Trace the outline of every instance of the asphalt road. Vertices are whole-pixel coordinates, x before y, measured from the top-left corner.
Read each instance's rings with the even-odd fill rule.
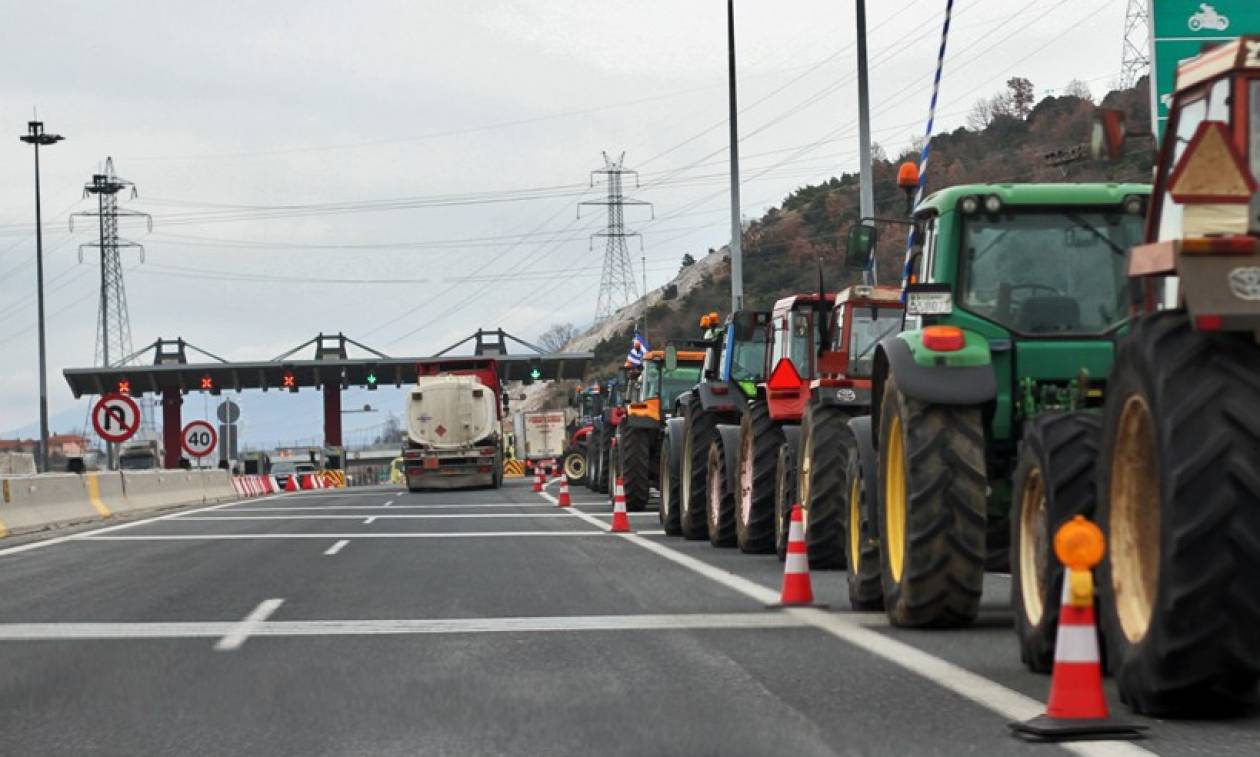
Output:
[[[1022,670],[1011,629],[1006,577],[989,576],[980,623],[963,631],[890,630],[881,615],[849,612],[842,572],[813,573],[815,594],[832,609],[766,610],[777,595],[782,565],[772,556],[749,556],[661,535],[655,513],[631,514],[634,536],[607,535],[610,507],[603,498],[578,489],[574,509],[562,511],[519,479],[496,491],[408,493],[388,487],[293,494],[209,507],[0,550],[0,755],[571,755],[1140,754],[1256,755],[1260,750],[1260,711],[1225,721],[1151,721],[1146,741],[1033,746],[1011,738],[1005,723],[1040,713],[1049,679]],[[1129,716],[1110,690],[1114,712]]]

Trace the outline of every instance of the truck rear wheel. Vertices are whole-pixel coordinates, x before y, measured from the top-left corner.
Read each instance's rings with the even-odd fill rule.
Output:
[[[652,463],[651,454],[653,437],[657,432],[653,428],[623,426],[619,434],[618,446],[619,472],[623,481],[627,511],[632,512],[641,512],[646,510],[649,501],[652,482]]]
[[[846,564],[849,601],[852,609],[861,611],[883,609],[883,598],[877,518],[873,510],[875,489],[877,463],[870,437],[870,418],[864,418],[865,424],[859,429],[849,425],[854,438],[849,446],[845,467],[845,493],[842,511],[846,514]],[[866,439],[858,437],[865,432]]]
[[[1091,413],[1048,413],[1035,419],[1024,433],[1014,480],[1010,542],[1012,546],[1011,604],[1023,662],[1034,672],[1049,672],[1052,668],[1062,589],[1063,569],[1053,551],[1053,537],[1060,525],[1078,514],[1093,518],[1095,506],[1095,462],[1097,455],[1100,417]]]
[[[716,434],[716,418],[701,407],[698,401],[686,403],[686,414],[683,433],[682,470],[680,500],[680,526],[683,536],[688,539],[698,540],[708,537],[706,489],[707,466],[709,446]]]
[[[784,441],[783,433],[776,422],[772,420],[766,402],[759,399],[749,404],[749,411],[741,418],[738,463],[737,508],[735,526],[736,542],[742,552],[749,553],[771,552],[774,545],[774,522],[777,456],[779,447]]]
[[[1097,495],[1099,523],[1109,542],[1098,580],[1103,633],[1122,698],[1136,711],[1153,715],[1221,715],[1254,693],[1260,670],[1255,640],[1260,621],[1260,482],[1255,469],[1260,447],[1260,417],[1255,410],[1260,391],[1260,350],[1248,336],[1196,332],[1184,311],[1169,311],[1140,318],[1119,345],[1108,388],[1101,438]]]
[[[880,420],[879,451],[881,505],[878,509],[881,541],[881,571],[886,612],[893,625],[907,627],[942,627],[967,625],[977,616],[984,572],[986,512],[985,442],[982,415],[979,407],[930,404],[903,396],[891,375],[885,386]]]
[[[587,472],[585,455],[581,448],[574,446],[565,450],[562,460],[562,465],[564,473],[571,487],[580,485],[585,481]]]
[[[805,412],[801,426],[800,451],[797,458],[798,474],[797,492],[803,511],[809,562],[812,569],[842,568],[845,564],[843,500],[845,489],[845,465],[852,436],[847,427],[849,415],[839,408],[811,404]]]

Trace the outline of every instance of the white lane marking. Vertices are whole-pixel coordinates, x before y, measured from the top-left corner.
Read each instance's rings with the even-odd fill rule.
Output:
[[[245,641],[259,626],[283,604],[284,599],[272,598],[263,601],[241,621],[237,624],[215,644],[214,648],[219,651],[232,651],[238,649]]]
[[[327,556],[337,555],[350,541],[347,539],[341,539],[336,542],[326,550],[323,554]]]
[[[368,516],[364,521],[364,525],[369,525],[373,523],[377,518],[377,516]],[[314,516],[317,517],[326,517],[324,516]],[[359,516],[352,516],[357,518]]]
[[[374,619],[271,621],[265,620],[284,600],[272,599],[263,603],[242,622],[116,622],[12,623],[0,624],[0,641],[183,638],[221,638],[215,649],[227,649],[224,644],[231,641],[234,649],[251,637],[386,635],[648,630],[743,629],[807,627],[810,623],[788,613],[719,613],[467,618],[439,619]]]
[[[387,500],[382,507],[389,507],[393,504],[393,500]]]
[[[119,541],[176,541],[217,540],[281,539],[378,538],[386,539],[399,538],[462,538],[539,537],[604,536],[604,531],[584,530],[546,530],[542,531],[436,532],[376,533],[372,532],[352,533],[274,533],[242,534],[238,533],[218,534],[123,535],[91,536],[73,536],[71,541],[90,542]]]
[[[382,514],[367,516],[367,522],[377,519],[488,519],[511,518],[560,518],[569,517],[562,513],[513,513],[421,514],[401,513],[397,514]],[[358,520],[366,516],[354,514],[307,514],[305,515],[254,515],[196,516],[180,518],[179,521],[242,521],[257,520],[261,521],[280,520]],[[634,515],[641,515],[644,513],[634,513]]]
[[[872,630],[871,626],[886,627],[888,623],[882,617],[874,622],[869,615],[844,615],[806,608],[789,608],[783,611],[800,618],[811,625],[853,645],[871,652],[898,666],[923,677],[999,715],[1014,721],[1027,720],[1044,712],[1045,706],[1033,699],[915,647]],[[640,534],[614,534],[664,558],[763,604],[773,604],[780,598],[777,592],[747,579],[675,550],[662,543],[642,538]],[[1133,744],[1124,742],[1082,743],[1059,744],[1070,752],[1087,757],[1122,757],[1154,754]],[[569,513],[607,529],[609,525],[572,506]]]
[[[424,510],[498,508],[548,508],[553,506],[545,503],[470,503],[465,504],[403,505],[392,505],[388,508],[392,511],[407,510]],[[234,508],[231,512],[292,512],[315,511],[364,510],[378,510],[385,506],[371,505],[337,505],[257,507],[242,507]]]

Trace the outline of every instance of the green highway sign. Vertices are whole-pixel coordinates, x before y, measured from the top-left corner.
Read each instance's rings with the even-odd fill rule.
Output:
[[[1180,61],[1198,54],[1205,44],[1209,46],[1233,39],[1244,34],[1260,33],[1260,3],[1255,0],[1218,0],[1214,2],[1201,2],[1197,0],[1150,0],[1150,17],[1152,41],[1151,64],[1154,82],[1152,93],[1152,112],[1157,130],[1161,135],[1168,113],[1177,65]]]

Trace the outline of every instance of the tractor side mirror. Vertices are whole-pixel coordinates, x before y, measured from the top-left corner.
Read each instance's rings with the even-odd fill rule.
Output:
[[[1106,160],[1114,162],[1120,160],[1123,156],[1127,132],[1124,112],[1115,109],[1097,108],[1094,114],[1090,143],[1090,155],[1095,160]]]
[[[876,230],[874,226],[863,224],[856,224],[849,229],[845,258],[846,266],[851,269],[858,270],[863,270],[867,268],[877,240]]]
[[[672,344],[667,344],[665,351],[665,367],[666,371],[672,372],[676,370],[678,366],[678,354],[677,347]]]

